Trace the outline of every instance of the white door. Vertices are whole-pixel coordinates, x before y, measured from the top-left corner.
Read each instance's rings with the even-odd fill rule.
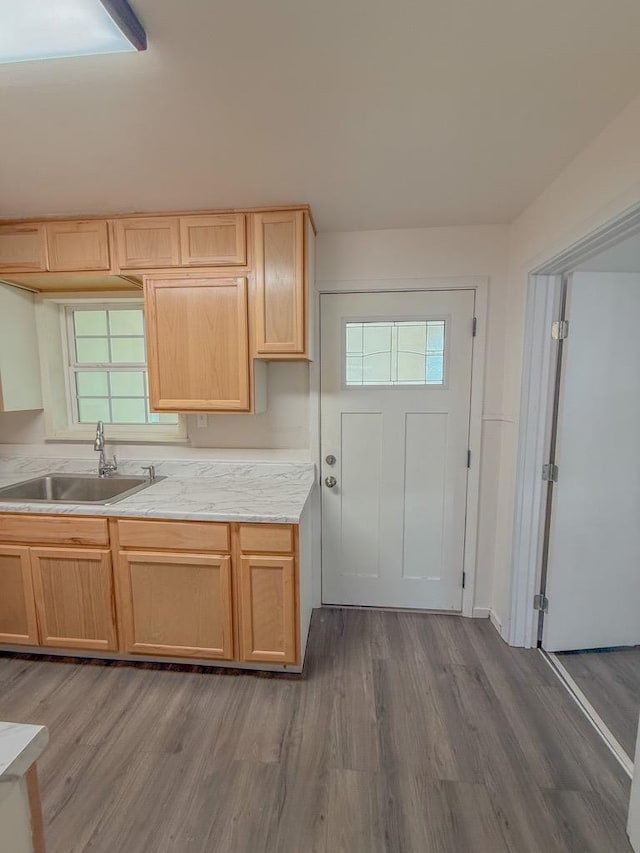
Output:
[[[623,274],[574,273],[568,285],[567,300],[568,337],[564,342],[559,406],[556,460],[559,470],[558,482],[554,485],[548,557],[547,595],[549,606],[543,625],[543,648],[552,651],[640,644],[640,333],[640,275]]]
[[[321,301],[321,393],[323,602],[334,604],[452,610],[461,610],[469,429],[474,291],[454,291],[323,294]]]

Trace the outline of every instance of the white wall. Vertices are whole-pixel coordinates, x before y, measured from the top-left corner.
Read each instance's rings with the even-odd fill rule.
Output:
[[[367,289],[372,281],[384,280],[387,287],[403,287],[408,279],[438,279],[445,288],[447,279],[470,277],[487,277],[489,281],[489,295],[486,368],[481,458],[480,511],[475,605],[479,613],[490,610],[493,581],[494,551],[501,438],[504,422],[502,402],[504,315],[506,304],[508,226],[478,226],[351,232],[321,233],[317,239],[316,283],[318,290],[348,290]]]
[[[496,567],[491,598],[494,608],[506,628],[510,604],[511,558],[518,420],[520,401],[524,310],[529,271],[640,201],[640,98],[636,98],[557,178],[512,224],[509,243],[508,297],[504,359],[504,403],[505,421],[500,473],[500,488],[496,534]]]

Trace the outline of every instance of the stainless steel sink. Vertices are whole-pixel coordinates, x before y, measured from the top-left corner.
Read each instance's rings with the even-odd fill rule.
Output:
[[[49,474],[0,488],[0,502],[37,502],[83,504],[111,504],[140,491],[165,478],[156,476],[153,480],[145,477],[114,476],[103,478],[88,474]]]

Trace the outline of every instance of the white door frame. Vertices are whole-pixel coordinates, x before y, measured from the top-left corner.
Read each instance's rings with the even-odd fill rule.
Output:
[[[471,390],[469,446],[471,451],[471,466],[469,470],[467,484],[464,558],[465,586],[462,599],[462,615],[470,617],[474,614],[478,527],[479,497],[485,364],[487,317],[489,279],[485,277],[454,277],[456,278],[384,279],[376,280],[316,281],[316,288],[320,295],[327,293],[359,293],[415,291],[454,290],[475,290],[475,314],[477,321],[477,331],[473,344]],[[312,397],[319,397],[320,377],[319,364],[310,372],[310,388]],[[319,428],[318,433],[313,436],[316,447],[315,457],[320,471]],[[477,615],[486,616],[486,610],[482,607],[482,613]]]
[[[550,331],[553,320],[558,319],[562,278],[579,264],[605,249],[611,247],[640,230],[640,205],[636,205],[530,271],[525,314],[525,328],[516,476],[516,488],[513,533],[510,620],[507,641],[510,645],[531,648],[537,645],[538,621],[537,612],[533,610],[533,596],[539,589],[543,555],[543,533],[546,508],[546,492],[542,479],[542,466],[548,459],[556,367],[557,344],[552,339]]]

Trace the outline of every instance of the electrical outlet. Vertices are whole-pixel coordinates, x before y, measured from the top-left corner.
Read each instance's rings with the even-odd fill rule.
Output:
[[[198,428],[206,428],[208,425],[208,418],[207,414],[198,414],[196,417],[196,423]]]

